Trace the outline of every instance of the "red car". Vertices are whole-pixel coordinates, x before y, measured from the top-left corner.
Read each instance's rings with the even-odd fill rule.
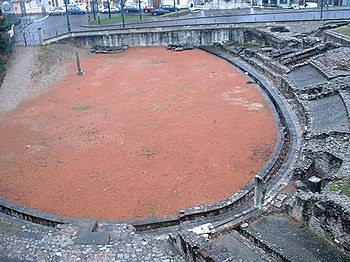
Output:
[[[153,11],[155,8],[156,7],[150,6],[145,6],[143,9],[143,10],[145,13]]]

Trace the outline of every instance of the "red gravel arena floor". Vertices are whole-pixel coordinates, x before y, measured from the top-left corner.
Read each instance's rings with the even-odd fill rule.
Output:
[[[270,157],[276,141],[276,129],[274,120],[271,112],[254,84],[249,83],[245,77],[228,63],[200,50],[173,52],[159,48],[131,48],[122,53],[98,55],[82,58],[81,64],[84,76],[76,76],[76,63],[67,64],[69,72],[54,84],[49,86],[40,94],[21,103],[17,110],[0,117],[0,196],[21,205],[63,216],[109,221],[117,221],[174,215],[182,208],[198,206],[223,200],[247,184]]]

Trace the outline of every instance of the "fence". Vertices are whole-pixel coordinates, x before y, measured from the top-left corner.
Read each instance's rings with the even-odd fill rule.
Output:
[[[14,35],[12,39],[13,44],[19,46],[38,45],[39,45],[38,33],[32,32],[25,28],[23,28],[18,26],[14,28]]]

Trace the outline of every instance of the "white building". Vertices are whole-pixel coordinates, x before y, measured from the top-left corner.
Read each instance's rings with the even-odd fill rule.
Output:
[[[251,0],[213,0],[211,1],[206,3],[205,6],[206,8],[211,9],[230,9],[247,8],[251,6],[252,5]]]

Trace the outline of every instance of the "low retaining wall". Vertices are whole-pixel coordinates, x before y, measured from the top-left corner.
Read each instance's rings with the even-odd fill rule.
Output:
[[[52,215],[48,213],[38,211],[28,208],[20,206],[4,199],[0,198],[0,212],[6,214],[10,216],[16,217],[23,220],[42,225],[51,227],[55,227],[60,224],[65,224],[72,223],[72,219],[54,215]]]
[[[215,244],[209,242],[207,238],[192,232],[186,231],[180,231],[175,235],[170,235],[169,238],[170,242],[177,250],[186,261],[191,262],[197,262],[220,261],[233,261],[230,253],[228,249],[222,245]]]
[[[270,46],[277,49],[281,49],[290,46],[291,42],[294,42],[297,46],[301,46],[302,42],[299,40],[293,37],[291,38],[287,38],[283,39],[274,35],[271,31],[265,30],[267,31],[261,30],[260,30],[256,27],[250,27],[247,31],[247,37],[246,42],[251,43],[249,42],[257,43],[262,46]]]
[[[347,37],[343,35],[337,33],[333,31],[326,31],[324,34],[325,41],[334,42],[342,44],[343,46],[350,47],[350,37]]]
[[[173,27],[151,28],[128,29],[124,30],[117,29],[113,30],[87,31],[76,32],[57,36],[43,40],[41,44],[45,45],[64,40],[71,39],[77,44],[90,47],[95,46],[166,46],[171,43],[176,44],[181,44],[188,43],[195,46],[204,45],[211,45],[217,42],[236,42],[243,43],[244,39],[244,28],[233,25],[207,25],[205,26],[191,26]]]

